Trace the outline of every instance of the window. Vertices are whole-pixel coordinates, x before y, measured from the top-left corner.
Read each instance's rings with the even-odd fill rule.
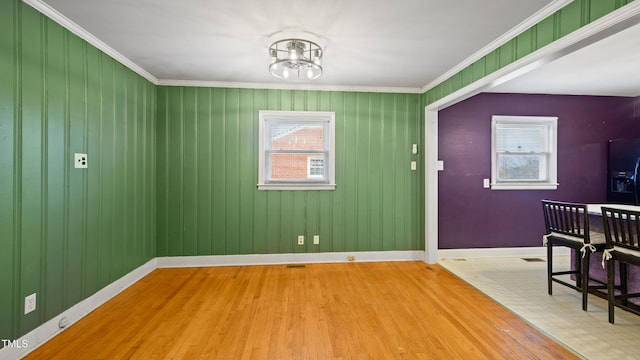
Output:
[[[259,111],[259,170],[258,189],[263,190],[335,190],[335,156],[334,151],[335,113],[331,112],[266,111]]]
[[[521,116],[492,116],[492,159],[491,163],[492,179],[491,188],[496,190],[513,189],[557,189],[557,117]]]
[[[308,163],[307,164],[307,174],[308,178],[323,178],[324,174],[324,158],[320,157],[320,158],[310,156],[307,159]]]

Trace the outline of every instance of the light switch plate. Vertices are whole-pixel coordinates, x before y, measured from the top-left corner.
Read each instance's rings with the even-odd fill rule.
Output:
[[[415,171],[417,169],[417,165],[416,161],[411,161],[411,165],[410,166],[412,171]]]
[[[437,170],[439,171],[443,171],[444,169],[444,161],[442,160],[438,160],[437,163]]]
[[[31,312],[36,310],[36,293],[31,294],[25,297],[24,312],[25,315]]]
[[[486,188],[490,188],[490,179],[486,178],[484,179],[483,180],[483,187]]]

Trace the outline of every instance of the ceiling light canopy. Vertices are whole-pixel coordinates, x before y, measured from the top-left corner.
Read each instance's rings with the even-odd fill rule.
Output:
[[[277,41],[271,44],[269,51],[271,58],[271,62],[269,68],[270,73],[277,78],[292,81],[306,81],[316,79],[321,76],[323,70],[322,65],[322,60],[323,50],[317,43],[307,40],[289,38]]]

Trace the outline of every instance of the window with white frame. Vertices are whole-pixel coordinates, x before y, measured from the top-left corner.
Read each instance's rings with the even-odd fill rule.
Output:
[[[527,116],[510,116],[494,115],[492,119],[492,149],[491,172],[492,179],[491,188],[497,190],[518,189],[557,189],[557,117]]]
[[[259,111],[259,169],[258,189],[263,190],[335,190],[335,143],[334,139],[335,129],[335,112],[280,111]]]

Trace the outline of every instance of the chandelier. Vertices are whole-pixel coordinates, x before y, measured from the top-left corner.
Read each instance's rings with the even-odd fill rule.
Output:
[[[323,53],[321,47],[314,42],[300,39],[285,39],[273,42],[269,48],[271,59],[269,69],[270,73],[274,76],[281,79],[293,81],[304,81],[316,79],[321,76],[323,70],[321,63]]]

